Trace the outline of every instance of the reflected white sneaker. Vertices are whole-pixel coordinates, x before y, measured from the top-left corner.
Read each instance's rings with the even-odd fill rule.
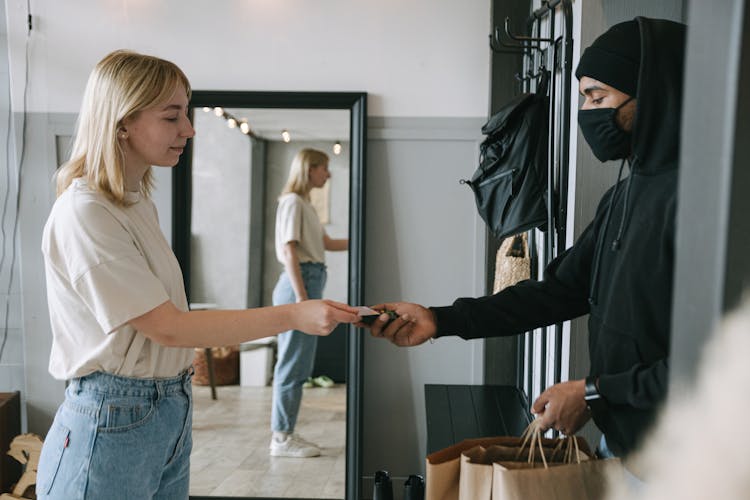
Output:
[[[321,454],[320,450],[315,444],[308,442],[294,434],[288,434],[284,440],[276,434],[272,439],[270,445],[270,456],[305,458],[318,456]]]

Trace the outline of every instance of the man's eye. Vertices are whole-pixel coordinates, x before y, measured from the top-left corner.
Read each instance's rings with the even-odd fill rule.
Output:
[[[178,117],[166,117],[165,119],[168,121],[172,122],[176,122],[178,119]]]
[[[603,101],[603,97],[601,97],[592,100],[592,103],[598,105],[602,103]]]

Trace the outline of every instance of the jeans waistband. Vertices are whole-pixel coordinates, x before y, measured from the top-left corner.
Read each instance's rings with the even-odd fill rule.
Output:
[[[158,378],[150,378],[144,379],[140,378],[126,377],[104,372],[96,372],[71,380],[68,388],[77,393],[82,390],[102,393],[110,395],[133,396],[144,397],[177,393],[185,391],[189,385],[194,372],[192,366],[176,377]]]

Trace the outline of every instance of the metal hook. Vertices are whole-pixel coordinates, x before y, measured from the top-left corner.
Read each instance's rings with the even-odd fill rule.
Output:
[[[544,65],[540,65],[540,66],[537,73],[532,73],[532,71],[528,70],[527,74],[529,78],[535,79],[540,77],[544,75],[547,70],[545,66]]]
[[[522,36],[515,35],[510,32],[510,28],[509,24],[510,22],[510,18],[506,16],[505,20],[504,25],[505,32],[508,37],[513,40],[523,42],[543,42],[552,43],[554,39],[548,38],[541,38]]]
[[[499,33],[499,29],[496,27],[493,34],[489,35],[489,39],[490,47],[494,52],[503,53],[526,53],[528,48],[522,44],[510,44],[503,42],[500,38]]]
[[[522,77],[520,73],[516,73],[515,78],[520,82],[528,81],[529,80],[536,79],[544,75],[546,69],[544,65],[541,65],[537,73],[533,73],[531,69],[527,71],[525,76]]]

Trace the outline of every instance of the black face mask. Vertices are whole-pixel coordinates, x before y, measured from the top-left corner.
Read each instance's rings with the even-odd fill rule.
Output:
[[[629,155],[631,147],[631,134],[621,129],[617,124],[615,120],[618,110],[634,98],[630,97],[616,108],[606,108],[583,110],[578,111],[578,122],[584,137],[595,155],[601,162],[625,158]]]

